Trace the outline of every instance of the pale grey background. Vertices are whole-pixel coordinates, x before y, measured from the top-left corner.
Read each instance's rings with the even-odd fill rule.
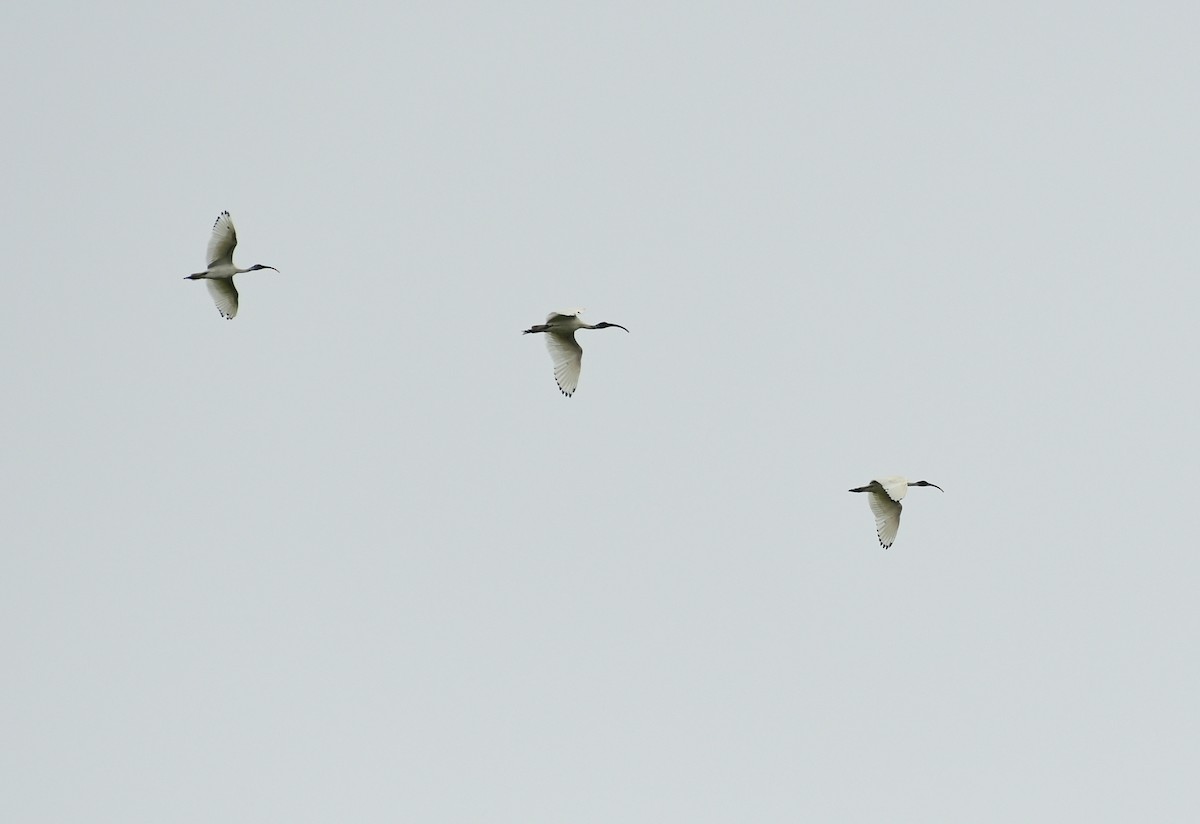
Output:
[[[1196,357],[1198,14],[1195,3],[484,4],[94,3],[7,4],[0,18],[5,153],[4,548],[0,556],[0,813],[11,822],[547,822],[1181,820],[1194,811],[1197,754]],[[578,305],[633,330],[580,333],[587,354],[577,397],[559,397],[542,341],[518,334],[553,308]],[[281,269],[240,277],[241,316],[224,322],[198,282],[211,222],[229,208],[242,235],[237,260]],[[866,499],[845,492],[881,473],[933,480],[947,490],[914,490],[894,549],[879,549]]]

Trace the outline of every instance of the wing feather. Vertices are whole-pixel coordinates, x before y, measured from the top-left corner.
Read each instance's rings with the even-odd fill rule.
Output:
[[[231,278],[209,278],[205,281],[218,311],[225,319],[231,319],[236,316],[238,309],[238,292]]]
[[[882,488],[878,491],[873,491],[868,494],[869,503],[876,520],[877,533],[881,546],[885,549],[889,548],[894,542],[898,531],[902,509],[902,505],[899,501],[893,500]]]
[[[544,335],[549,353],[553,362],[555,379],[562,393],[569,397],[575,392],[579,381],[581,367],[582,349],[576,341],[573,332],[565,334],[548,332]]]
[[[882,491],[893,501],[899,502],[905,497],[908,486],[906,478],[898,476],[881,478],[877,479],[873,483],[877,483]]]
[[[219,215],[214,224],[212,235],[209,242],[207,252],[207,261],[210,268],[220,264],[232,265],[232,256],[237,243],[236,230],[228,210]]]

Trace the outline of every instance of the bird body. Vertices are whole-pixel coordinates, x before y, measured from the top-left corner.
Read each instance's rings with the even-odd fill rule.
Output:
[[[577,389],[581,369],[582,349],[575,339],[575,333],[580,329],[600,329],[614,327],[629,331],[619,324],[604,322],[593,325],[585,323],[581,317],[582,309],[553,311],[547,315],[545,324],[532,326],[522,334],[544,333],[546,337],[546,344],[554,366],[554,375],[560,391],[567,397],[571,397]]]
[[[234,275],[264,269],[278,270],[273,267],[257,264],[247,269],[235,267],[232,258],[237,242],[237,236],[235,227],[228,211],[224,211],[216,218],[206,254],[208,266],[205,271],[189,275],[185,279],[197,280],[202,279],[206,281],[209,291],[220,314],[227,319],[235,318],[238,310],[238,292],[232,279]]]
[[[902,510],[901,502],[910,486],[931,486],[942,491],[940,487],[927,481],[908,482],[903,476],[889,476],[871,480],[869,485],[849,490],[851,492],[867,492],[870,506],[876,520],[877,534],[881,546],[886,550],[893,544],[897,534]]]

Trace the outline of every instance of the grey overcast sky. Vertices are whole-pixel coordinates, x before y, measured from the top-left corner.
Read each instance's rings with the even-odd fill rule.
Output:
[[[1195,3],[283,3],[91,3],[11,2],[0,12],[6,269],[0,577],[0,806],[10,822],[415,822],[1178,821],[1195,812],[1200,747],[1196,532],[1199,11]],[[587,355],[576,397],[559,396],[543,341],[519,331],[570,305],[631,329],[579,333]],[[182,279],[203,267],[210,226],[224,208],[239,226],[238,262],[279,268],[240,276],[241,314],[222,321],[202,284]],[[911,491],[896,546],[879,549],[866,499],[846,490],[891,473],[944,486]]]

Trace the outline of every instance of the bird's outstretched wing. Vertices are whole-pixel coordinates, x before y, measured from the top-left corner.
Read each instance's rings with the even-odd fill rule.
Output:
[[[545,336],[547,347],[553,363],[555,379],[562,393],[568,397],[572,396],[578,385],[581,367],[582,349],[576,341],[573,333],[559,334],[548,332]]]
[[[238,293],[232,278],[209,278],[205,281],[218,311],[225,319],[231,319],[236,316],[238,309]]]
[[[908,483],[904,477],[897,476],[876,479],[874,483],[878,484],[880,489],[893,501],[899,502],[905,497],[908,487]]]
[[[898,531],[902,509],[902,505],[899,501],[893,500],[881,486],[878,491],[873,490],[868,495],[869,503],[876,520],[877,533],[881,546],[885,549],[889,548],[894,542]]]
[[[207,254],[207,261],[210,268],[219,264],[232,264],[232,256],[237,243],[236,229],[228,211],[223,211],[214,222],[213,232],[208,245]]]

